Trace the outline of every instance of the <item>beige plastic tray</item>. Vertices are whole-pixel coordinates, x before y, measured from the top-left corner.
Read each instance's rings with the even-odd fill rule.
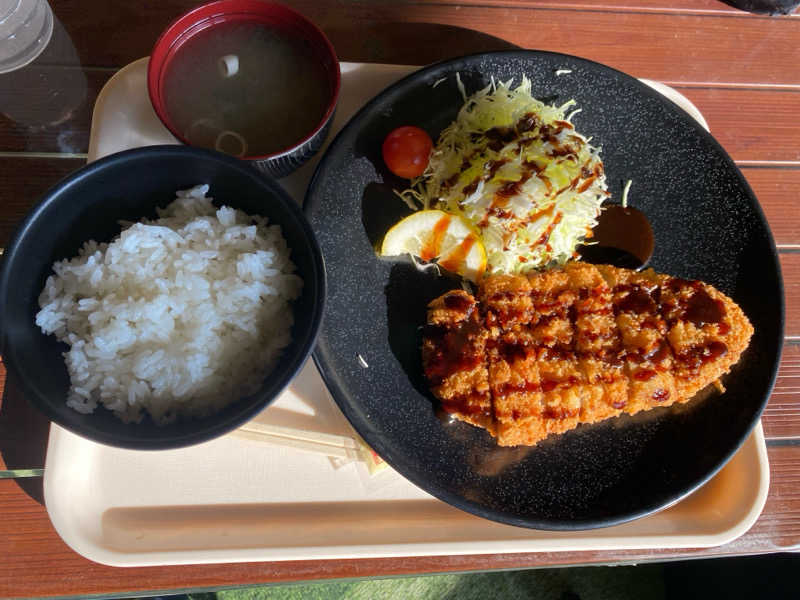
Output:
[[[769,482],[767,456],[760,422],[738,453],[707,485],[671,508],[624,525],[583,532],[545,532],[512,527],[475,517],[433,498],[391,470],[369,477],[362,462],[334,459],[319,451],[303,451],[291,445],[307,448],[296,432],[305,430],[316,442],[350,440],[353,432],[330,398],[311,360],[278,401],[254,420],[269,435],[243,435],[237,432],[190,448],[159,452],[134,451],[111,448],[82,439],[55,425],[51,426],[44,481],[46,506],[54,527],[69,546],[92,561],[119,566],[484,553],[714,546],[729,542],[747,531],[763,509]],[[175,142],[151,110],[145,86],[146,58],[125,67],[108,82],[98,98],[93,117],[89,161],[129,147]],[[414,68],[402,66],[343,63],[342,97],[333,129],[335,133],[364,101]],[[313,162],[281,183],[300,201],[314,166]],[[653,84],[702,121],[696,109],[672,89]]]

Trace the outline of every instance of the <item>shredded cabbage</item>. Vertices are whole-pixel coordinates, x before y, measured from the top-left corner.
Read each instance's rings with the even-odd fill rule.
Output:
[[[632,184],[632,180],[628,180],[625,185],[622,193],[621,204],[623,208],[627,208],[627,201],[630,188]]]
[[[435,208],[464,217],[478,229],[487,252],[487,272],[517,273],[565,262],[573,257],[577,245],[596,224],[602,202],[609,196],[599,149],[590,144],[589,140],[576,131],[570,120],[578,111],[565,114],[576,103],[572,100],[560,106],[548,106],[531,96],[531,81],[524,77],[516,88],[511,82],[495,82],[468,97],[463,89],[465,100],[456,120],[442,132],[434,148],[426,171],[400,194],[407,203],[427,209]]]

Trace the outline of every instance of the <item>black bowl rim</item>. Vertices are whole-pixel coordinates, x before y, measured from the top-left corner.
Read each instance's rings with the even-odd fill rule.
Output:
[[[716,150],[736,176],[750,200],[756,218],[768,237],[771,247],[771,267],[777,275],[780,307],[778,316],[779,342],[774,350],[775,358],[763,399],[753,416],[751,424],[714,468],[671,497],[615,517],[588,519],[528,519],[500,510],[491,510],[478,503],[457,495],[413,473],[403,461],[386,461],[401,475],[422,489],[441,500],[462,510],[493,521],[526,528],[555,531],[576,531],[609,527],[638,519],[670,507],[692,494],[716,475],[738,451],[752,432],[761,416],[774,388],[783,348],[785,325],[784,283],[773,235],[760,204],[744,176],[718,141],[689,115],[685,115],[690,126],[695,128],[701,137]],[[581,62],[599,71],[605,71],[634,85],[644,94],[659,101],[670,110],[686,112],[659,92],[631,75],[590,59],[562,53],[539,50],[503,50],[490,52],[475,53],[441,61],[416,70],[383,89],[357,111],[340,130],[330,144],[317,166],[307,189],[304,204],[304,212],[311,213],[317,201],[312,193],[331,159],[332,152],[352,126],[357,126],[373,108],[385,98],[431,73],[449,69],[453,66],[485,58],[532,58],[544,56]],[[337,405],[354,428],[380,456],[394,456],[379,434],[373,435],[368,423],[350,405],[347,394],[339,387],[335,372],[318,346],[312,353],[312,358]]]
[[[51,408],[50,403],[33,393],[26,380],[20,376],[12,355],[5,352],[8,342],[0,321],[0,351],[8,368],[19,382],[25,397],[54,423],[84,438],[110,446],[134,450],[161,450],[185,447],[214,439],[232,431],[251,419],[275,400],[303,367],[315,345],[320,331],[324,313],[327,287],[327,279],[323,256],[315,235],[300,205],[276,182],[245,162],[216,151],[179,145],[156,145],[136,148],[115,153],[94,161],[65,177],[48,189],[19,225],[4,252],[0,266],[0,320],[5,316],[7,298],[12,287],[9,277],[9,266],[18,256],[19,248],[32,224],[40,218],[40,214],[73,186],[88,178],[113,166],[138,161],[178,155],[216,161],[236,172],[255,181],[286,206],[301,228],[311,250],[314,275],[318,288],[318,296],[311,319],[310,334],[283,374],[273,383],[274,395],[234,414],[229,420],[214,422],[198,431],[163,439],[146,439],[131,441],[121,441],[111,434],[97,433],[88,434],[79,427],[63,422]]]

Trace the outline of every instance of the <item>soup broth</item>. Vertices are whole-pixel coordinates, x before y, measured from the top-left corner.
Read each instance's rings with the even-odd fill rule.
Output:
[[[184,43],[167,68],[164,81],[165,108],[176,131],[191,145],[215,149],[237,156],[257,156],[271,154],[289,148],[313,132],[324,116],[331,94],[330,78],[324,65],[320,63],[309,43],[285,31],[265,25],[248,22],[233,22],[217,25],[197,34]]]

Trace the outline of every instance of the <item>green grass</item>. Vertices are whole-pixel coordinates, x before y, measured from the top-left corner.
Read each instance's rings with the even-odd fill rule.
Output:
[[[441,600],[572,600],[578,598],[582,600],[662,600],[666,598],[661,565],[643,565],[636,567],[595,567],[515,571],[450,575],[442,575],[279,585],[189,595],[190,600],[382,600],[386,599]]]

